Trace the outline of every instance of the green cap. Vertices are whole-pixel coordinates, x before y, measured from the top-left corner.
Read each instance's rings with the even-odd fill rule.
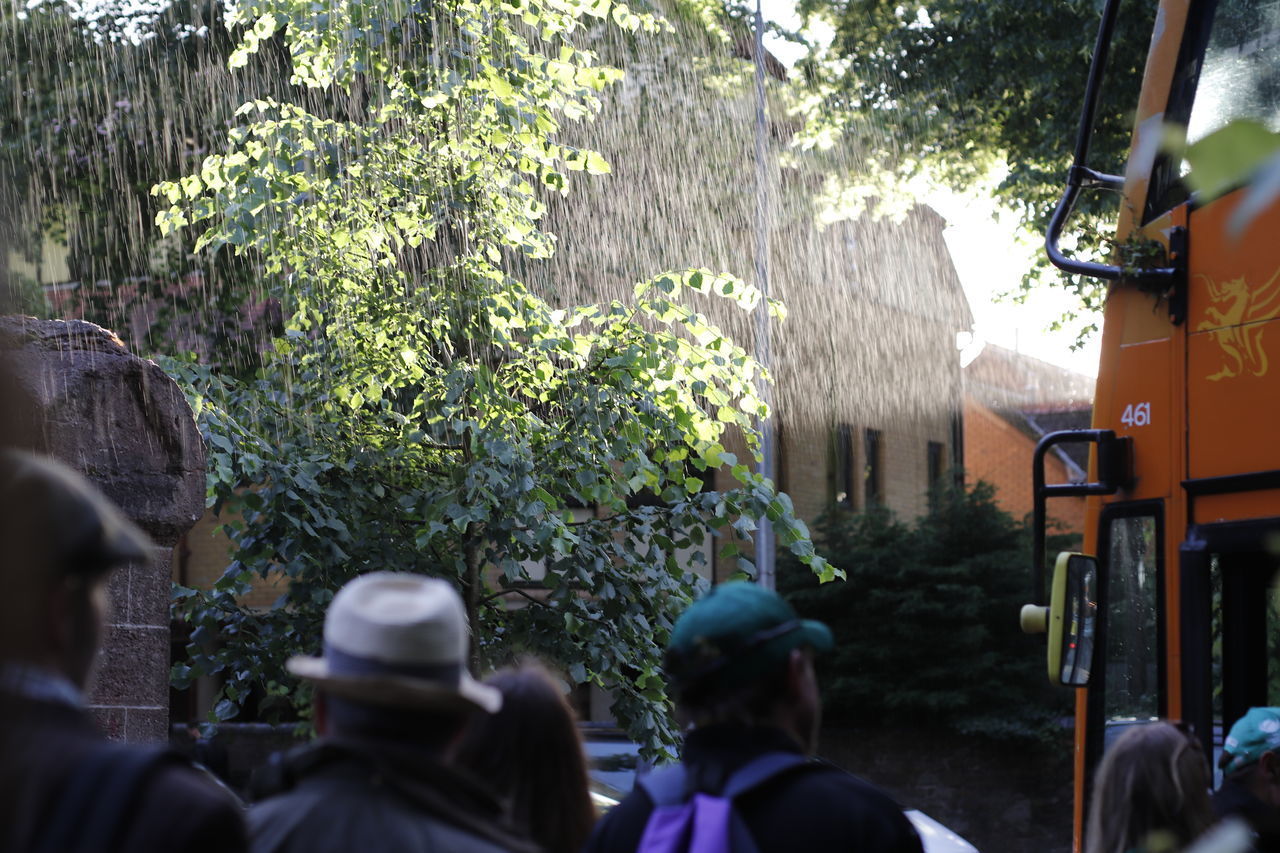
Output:
[[[809,647],[823,653],[834,646],[831,630],[822,622],[800,619],[791,605],[774,592],[750,582],[731,581],[712,588],[708,594],[689,607],[676,621],[666,653],[664,668],[677,694],[698,690],[729,689],[747,684],[785,659],[794,648]]]
[[[1271,751],[1280,751],[1280,707],[1253,707],[1233,725],[1223,745],[1223,753],[1230,758],[1222,765],[1225,773],[1230,774],[1246,768],[1259,760],[1264,753]]]

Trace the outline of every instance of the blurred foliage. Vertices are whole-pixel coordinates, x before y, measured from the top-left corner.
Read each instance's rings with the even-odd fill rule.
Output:
[[[765,516],[796,560],[817,576],[832,577],[786,497],[723,448],[730,430],[757,453],[762,368],[707,319],[684,304],[693,294],[781,317],[783,308],[737,278],[702,270],[663,274],[636,286],[631,300],[556,308],[514,276],[552,254],[556,239],[541,226],[546,194],[566,193],[572,176],[607,176],[611,167],[599,153],[559,142],[561,122],[594,116],[602,89],[622,76],[580,43],[588,26],[662,31],[665,22],[610,0],[369,2],[322,7],[307,0],[244,0],[228,20],[239,41],[228,63],[253,78],[260,46],[279,40],[290,58],[293,84],[326,96],[296,101],[267,96],[246,101],[223,147],[184,177],[155,186],[164,232],[195,232],[197,251],[252,259],[284,311],[283,328],[250,378],[188,360],[166,362],[190,394],[210,449],[210,497],[235,545],[234,560],[212,591],[180,589],[175,612],[193,626],[189,660],[174,669],[179,687],[204,673],[224,679],[215,717],[232,719],[260,687],[264,713],[287,714],[306,701],[283,672],[288,655],[319,650],[324,610],[339,586],[361,572],[384,569],[421,572],[453,579],[461,589],[475,630],[473,668],[528,650],[560,664],[572,680],[612,687],[618,721],[650,751],[675,740],[659,664],[672,619],[701,587],[687,552],[709,537],[732,536],[720,553],[729,559]],[[243,596],[262,579],[283,579],[281,598],[266,612],[242,606]],[[715,492],[710,478],[723,467],[737,487]]]
[[[845,136],[867,154],[859,174],[844,177],[851,186],[873,182],[880,194],[889,195],[909,177],[924,175],[962,192],[983,191],[1004,164],[1009,170],[994,188],[997,201],[1018,213],[1027,231],[1042,234],[1062,191],[1072,155],[1101,5],[1093,0],[944,0],[904,3],[893,0],[799,0],[800,14],[831,23],[836,33],[830,46],[814,45],[798,69],[818,96],[808,116],[810,135],[817,140]],[[1089,165],[1103,172],[1123,172],[1156,5],[1128,0],[1120,10],[1093,138]],[[1086,192],[1069,223],[1064,245],[1085,259],[1105,259],[1117,212],[1117,195]],[[1060,275],[1045,263],[1024,280],[1024,290],[1044,279],[1076,292],[1083,312],[1099,311],[1106,290],[1095,280]]]
[[[818,587],[791,559],[779,559],[779,587],[803,616],[826,621],[836,635],[836,649],[817,660],[824,697],[824,718],[842,723],[916,725],[1008,740],[1043,740],[1059,729],[1058,720],[1070,713],[1074,693],[1049,687],[1045,673],[1044,637],[1021,634],[1018,611],[1029,599],[1030,530],[1027,524],[1018,522],[996,505],[993,487],[981,481],[970,489],[946,484],[934,492],[930,510],[912,524],[902,523],[883,507],[856,514],[833,509],[814,525],[817,550],[847,573],[847,580]],[[1050,554],[1067,545],[1061,535],[1050,537]]]
[[[162,235],[154,226],[155,205],[149,191],[156,182],[176,177],[201,160],[214,140],[224,135],[250,88],[225,68],[235,41],[222,23],[226,5],[219,0],[179,0],[148,5],[108,0],[91,4],[43,0],[0,7],[0,38],[6,61],[0,65],[0,238],[0,310],[89,319],[115,330],[138,352],[174,354],[194,348],[228,369],[253,370],[263,341],[271,332],[276,308],[264,305],[258,270],[247,257],[197,257],[192,250],[193,237]],[[275,43],[263,58],[273,69],[252,84],[254,92],[288,93],[287,54]]]
[[[1222,195],[1245,187],[1241,201],[1228,220],[1227,228],[1233,239],[1240,239],[1261,213],[1273,207],[1280,194],[1280,135],[1259,122],[1244,118],[1231,121],[1181,150],[1178,139],[1173,141],[1173,149],[1184,156],[1188,169],[1183,179],[1189,189],[1196,193],[1201,203],[1207,203]]]

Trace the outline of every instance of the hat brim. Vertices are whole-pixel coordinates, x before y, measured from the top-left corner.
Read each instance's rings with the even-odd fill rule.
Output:
[[[328,660],[320,657],[295,656],[287,661],[286,668],[292,673],[311,682],[328,693],[363,703],[389,707],[440,711],[467,714],[478,710],[495,714],[502,706],[502,695],[498,690],[475,681],[467,672],[463,672],[456,686],[394,674],[350,676],[331,673]]]
[[[813,620],[801,620],[801,632],[804,638],[803,645],[811,646],[816,652],[823,653],[831,651],[834,647],[834,637],[829,627],[824,623]]]

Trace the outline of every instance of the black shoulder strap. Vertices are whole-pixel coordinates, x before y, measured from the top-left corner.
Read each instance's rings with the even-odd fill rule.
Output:
[[[71,768],[69,777],[50,820],[42,832],[34,853],[71,853],[75,851],[110,851],[118,846],[143,782],[160,765],[181,760],[176,754],[164,747],[143,747],[120,744],[103,744]]]
[[[815,766],[803,754],[779,751],[767,753],[759,756],[737,770],[726,782],[722,795],[736,803],[730,816],[729,839],[730,849],[735,853],[758,853],[759,849],[742,815],[736,807],[737,798],[780,776],[802,769]]]

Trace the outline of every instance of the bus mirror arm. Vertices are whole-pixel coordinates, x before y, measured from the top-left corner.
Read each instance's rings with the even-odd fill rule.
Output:
[[[1182,289],[1177,286],[1184,280],[1185,247],[1173,244],[1180,234],[1171,235],[1170,255],[1174,266],[1150,268],[1131,268],[1072,259],[1063,254],[1059,245],[1062,230],[1081,190],[1087,188],[1117,189],[1123,185],[1123,178],[1096,172],[1078,163],[1070,168],[1066,190],[1052,216],[1047,230],[1045,248],[1051,263],[1066,273],[1088,276],[1108,281],[1123,279],[1135,282],[1141,290],[1157,293],[1169,293],[1179,294]],[[1175,322],[1180,322],[1186,306],[1174,305],[1171,309]]]
[[[1129,270],[1121,266],[1082,261],[1067,257],[1060,249],[1061,234],[1082,189],[1121,190],[1124,183],[1123,177],[1095,171],[1086,165],[1108,53],[1120,4],[1119,0],[1107,0],[1102,15],[1086,87],[1080,122],[1076,138],[1072,165],[1068,171],[1066,188],[1050,219],[1046,234],[1045,248],[1051,263],[1065,272],[1112,281],[1122,278],[1146,280],[1154,291],[1160,292],[1171,289],[1182,273],[1178,267]]]
[[[1061,233],[1083,187],[1116,188],[1123,185],[1123,178],[1094,172],[1086,166],[1089,149],[1106,62],[1120,4],[1118,0],[1107,0],[1103,10],[1090,68],[1076,140],[1072,165],[1068,173],[1066,189],[1050,220],[1046,236],[1046,250],[1051,262],[1065,272],[1112,280],[1118,279],[1122,272],[1120,267],[1075,260],[1066,257],[1059,248]]]
[[[1132,467],[1131,438],[1116,435],[1113,430],[1084,429],[1052,432],[1042,437],[1033,453],[1033,537],[1032,550],[1033,604],[1045,605],[1044,563],[1047,517],[1047,500],[1051,497],[1110,495],[1130,486],[1133,480]],[[1096,444],[1096,470],[1098,481],[1089,483],[1046,484],[1044,463],[1047,452],[1059,443],[1086,441]]]

